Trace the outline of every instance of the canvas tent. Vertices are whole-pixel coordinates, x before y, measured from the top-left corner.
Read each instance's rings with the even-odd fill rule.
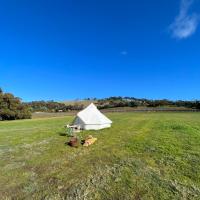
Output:
[[[105,128],[107,128],[111,127],[112,121],[109,119],[98,110],[96,106],[92,103],[88,106],[88,107],[78,113],[73,123],[73,125],[77,125],[80,126],[81,129],[88,130],[97,130]]]

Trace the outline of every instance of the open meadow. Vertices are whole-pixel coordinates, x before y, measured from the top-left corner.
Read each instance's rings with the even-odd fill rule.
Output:
[[[96,200],[132,200],[154,200],[185,199],[200,200],[200,113],[166,113],[108,113],[107,115],[113,122],[112,128],[98,131],[84,131],[79,134],[83,138],[90,134],[98,138],[97,142],[88,147],[81,146],[77,148],[70,147],[66,143],[69,139],[65,134],[64,125],[72,121],[73,116],[64,116],[48,118],[37,118],[30,120],[8,121],[0,122],[0,199],[37,199]]]

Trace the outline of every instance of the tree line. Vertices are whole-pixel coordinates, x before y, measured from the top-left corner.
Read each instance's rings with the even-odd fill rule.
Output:
[[[101,109],[109,108],[122,107],[152,107],[152,108],[168,106],[171,107],[183,107],[187,108],[200,110],[200,102],[199,100],[189,101],[185,101],[181,100],[175,101],[164,99],[158,100],[142,99],[131,97],[108,97],[110,98],[99,99],[97,102],[98,108]]]
[[[4,93],[0,88],[0,121],[3,120],[27,119],[31,118],[31,113],[36,112],[60,112],[77,111],[81,110],[85,107],[82,102],[83,101],[76,102],[71,105],[59,102],[51,101],[35,101],[24,103],[17,97],[10,93]],[[100,99],[94,98],[92,99],[88,98],[84,100],[92,101],[96,104],[99,109],[105,109],[121,107],[150,107],[154,108],[159,107],[183,107],[191,109],[200,110],[200,100],[188,101],[173,101],[165,99],[160,100],[156,100],[142,99],[131,97],[122,97],[112,97]]]
[[[191,109],[195,109],[200,110],[200,101],[173,101],[165,99],[159,100],[140,99],[132,97],[108,97],[110,98],[98,99],[94,98],[92,99],[88,98],[84,100],[88,101],[92,101],[97,105],[98,109],[105,109],[121,107],[150,107],[154,108],[161,107],[183,107]],[[26,104],[30,107],[31,107],[32,112],[60,112],[77,111],[81,110],[85,107],[82,103],[81,101],[75,103],[70,105],[58,102],[50,101],[33,101]]]
[[[62,112],[75,111],[82,110],[84,107],[84,105],[77,103],[76,103],[73,105],[67,105],[63,103],[52,101],[34,101],[26,103],[27,106],[29,106],[32,112]]]

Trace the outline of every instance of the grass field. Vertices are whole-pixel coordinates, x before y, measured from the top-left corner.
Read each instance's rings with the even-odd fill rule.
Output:
[[[63,126],[72,120],[72,116],[26,120],[7,122],[0,122],[0,199],[65,199],[74,200],[82,199],[129,200],[133,199],[137,200],[178,199],[182,200],[191,199],[200,199],[200,113],[114,113],[108,115],[114,122],[112,128],[98,131],[81,132],[82,137],[91,134],[98,138],[97,142],[88,148],[84,147],[74,148],[69,147],[65,143],[69,138],[63,136],[64,130]]]

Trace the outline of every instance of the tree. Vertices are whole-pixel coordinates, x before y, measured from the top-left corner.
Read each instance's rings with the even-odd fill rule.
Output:
[[[137,107],[139,105],[134,101],[130,101],[128,105],[130,106],[128,107]]]
[[[9,120],[22,119],[26,119],[31,118],[31,116],[30,107],[27,105],[22,103],[20,99],[16,97],[12,94],[10,93],[6,93],[0,92],[0,120]]]

